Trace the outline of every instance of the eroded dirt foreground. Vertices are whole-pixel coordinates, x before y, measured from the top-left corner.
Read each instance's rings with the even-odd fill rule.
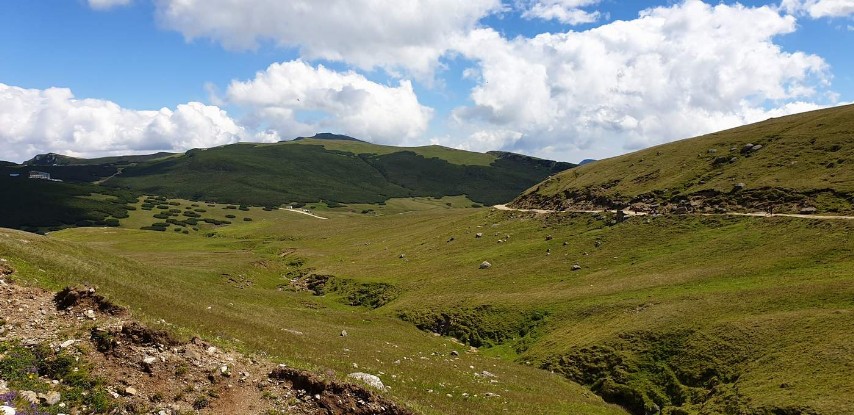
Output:
[[[177,342],[166,332],[148,329],[132,319],[127,311],[108,302],[92,288],[75,288],[53,293],[37,288],[19,286],[11,282],[10,276],[0,274],[0,414],[36,414],[142,413],[165,414],[191,413],[214,414],[407,414],[412,413],[360,386],[329,380],[329,375],[317,375],[276,364],[265,358],[224,351],[198,338],[186,343]],[[33,356],[48,360],[39,364],[23,363]],[[84,373],[97,381],[87,380],[77,374]],[[61,371],[62,362],[71,367],[65,372]],[[25,377],[20,374],[20,364],[32,366],[23,368]],[[104,399],[93,399],[100,389]],[[89,390],[80,390],[80,384],[88,386]],[[65,373],[64,378],[56,379],[58,373]]]

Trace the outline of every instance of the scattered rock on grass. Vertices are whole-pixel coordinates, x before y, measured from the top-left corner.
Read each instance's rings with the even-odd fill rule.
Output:
[[[385,387],[380,378],[374,375],[360,372],[349,373],[348,377],[363,381],[368,385],[377,389],[381,390],[385,390]]]
[[[35,392],[27,390],[19,392],[19,395],[21,398],[34,405],[37,405],[39,402],[38,396]]]
[[[574,271],[577,271],[582,269],[582,267],[578,264],[573,264],[571,268],[573,272]]]
[[[42,398],[44,399],[46,404],[51,406],[59,403],[61,399],[61,395],[59,392],[55,391],[51,391],[43,395]]]
[[[479,266],[479,269],[487,269],[491,267],[492,265],[491,263],[487,261],[483,261]]]

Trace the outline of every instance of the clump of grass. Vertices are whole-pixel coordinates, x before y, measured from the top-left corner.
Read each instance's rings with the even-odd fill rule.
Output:
[[[53,390],[60,392],[63,400],[67,407],[76,407],[87,406],[92,413],[108,413],[117,406],[107,392],[103,381],[93,376],[87,363],[78,361],[75,357],[63,352],[56,352],[43,343],[29,348],[13,342],[0,342],[0,354],[4,355],[0,363],[0,377],[8,382],[8,387],[13,391],[32,391],[38,393],[43,393]],[[30,408],[36,411],[46,411],[53,414],[53,409],[43,403]],[[52,385],[44,380],[63,379],[59,385]],[[6,395],[4,399],[9,399],[15,393]]]

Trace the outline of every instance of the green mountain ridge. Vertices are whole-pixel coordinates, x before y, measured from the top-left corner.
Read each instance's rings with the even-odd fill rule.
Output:
[[[191,150],[180,156],[128,166],[118,175],[106,181],[105,185],[136,190],[141,192],[193,199],[256,205],[278,205],[292,202],[381,203],[389,199],[403,197],[466,195],[476,203],[493,204],[509,201],[527,187],[551,175],[574,166],[568,163],[546,161],[521,155],[472,153],[435,146],[408,148],[380,146],[358,141],[311,138],[274,144],[237,144],[207,149]]]
[[[518,207],[566,210],[580,209],[625,208],[649,212],[716,212],[766,210],[794,213],[802,210],[837,213],[851,213],[854,209],[854,167],[854,104],[776,118],[715,133],[665,144],[585,165],[557,175],[529,189],[511,204]]]
[[[341,204],[379,204],[393,198],[463,196],[468,198],[467,206],[502,203],[510,200],[526,188],[549,176],[575,165],[505,152],[477,153],[438,146],[400,147],[377,145],[340,135],[319,134],[314,137],[271,144],[243,143],[207,149],[194,149],[181,154],[163,153],[83,159],[51,153],[39,155],[21,165],[10,163],[0,164],[0,187],[10,194],[17,194],[20,202],[0,205],[0,226],[43,232],[70,226],[103,226],[127,215],[126,201],[144,193],[198,200],[271,207],[294,203],[325,202],[332,207]],[[34,181],[27,178],[30,171],[42,171],[63,182]]]
[[[150,161],[175,156],[179,153],[159,152],[158,153],[143,155],[134,155],[112,156],[88,159],[72,157],[54,153],[39,154],[21,164],[28,166],[77,166],[110,165],[119,165]]]

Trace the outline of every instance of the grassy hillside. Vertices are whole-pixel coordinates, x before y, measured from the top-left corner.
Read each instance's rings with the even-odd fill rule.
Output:
[[[569,163],[559,163],[506,153],[488,154],[473,153],[433,146],[411,150],[374,145],[358,141],[307,139],[270,145],[238,144],[203,150],[192,150],[181,156],[128,167],[105,183],[111,186],[129,188],[145,192],[201,200],[258,205],[277,205],[293,202],[377,203],[400,197],[467,195],[473,201],[484,204],[507,202],[526,188],[550,175],[571,167]]]
[[[130,305],[135,315],[147,321],[153,327],[176,331],[185,338],[199,333],[217,341],[219,345],[267,355],[288,365],[318,371],[326,376],[346,381],[348,373],[359,371],[377,374],[389,388],[386,395],[423,414],[484,414],[503,413],[559,414],[572,413],[625,415],[622,409],[608,404],[578,385],[562,377],[471,351],[457,342],[425,333],[394,316],[344,304],[334,296],[320,297],[304,292],[283,288],[301,267],[302,256],[288,254],[289,236],[249,238],[213,237],[125,229],[89,230],[47,237],[0,229],[0,257],[17,270],[11,278],[20,283],[36,283],[56,289],[71,283],[91,283],[117,303]],[[282,211],[265,212],[255,208],[249,213],[257,222],[275,221],[285,225],[309,226],[317,219]],[[242,232],[257,228],[256,222],[238,227]]]
[[[292,144],[299,144],[320,145],[329,150],[356,154],[379,155],[386,155],[403,151],[408,151],[426,158],[437,158],[457,165],[488,166],[498,159],[495,155],[458,150],[436,145],[416,147],[398,147],[372,144],[362,141],[317,139],[312,137],[288,142]]]
[[[681,206],[694,211],[752,210],[772,208],[779,212],[794,212],[813,206],[820,212],[853,212],[854,193],[854,104],[833,108],[777,118],[746,126],[662,145],[606,160],[602,160],[562,173],[528,190],[515,202],[516,206],[559,208],[622,207],[631,206],[639,210],[674,210]]]
[[[0,227],[20,229],[35,232],[51,231],[74,226],[118,226],[118,219],[128,217],[128,210],[134,208],[128,205],[136,202],[137,197],[133,192],[116,189],[108,189],[84,183],[64,183],[41,180],[33,180],[22,177],[13,178],[3,174],[0,178],[0,189],[9,197],[0,204]]]
[[[151,316],[295,362],[346,371],[353,366],[390,378],[393,396],[425,413],[587,413],[606,410],[580,399],[584,393],[558,382],[541,367],[589,387],[591,391],[636,413],[697,414],[852,413],[854,360],[854,250],[851,221],[827,221],[780,217],[770,218],[684,216],[634,217],[613,226],[608,214],[558,214],[543,216],[483,209],[429,209],[373,216],[338,208],[323,210],[326,221],[286,211],[235,210],[218,204],[202,213],[215,219],[234,211],[231,226],[206,225],[187,234],[171,230],[187,228],[170,224],[166,232],[139,231],[139,227],[154,222],[153,211],[135,210],[122,224],[130,229],[73,229],[21,244],[16,237],[0,238],[0,252],[49,271],[25,274],[41,281],[86,279]],[[52,273],[44,265],[67,257],[49,253],[63,246],[83,251],[62,261],[87,264],[81,270]],[[102,257],[115,255],[146,269],[148,273],[122,272],[97,266]],[[480,348],[477,354],[444,338],[418,334],[415,327],[449,336]],[[192,202],[173,201],[172,209],[193,210]],[[500,394],[503,402],[480,399],[487,392]],[[446,357],[451,349],[460,351],[460,360]],[[133,290],[149,290],[138,300]],[[479,270],[481,261],[489,261],[493,266]],[[483,377],[482,370],[498,377]]]

